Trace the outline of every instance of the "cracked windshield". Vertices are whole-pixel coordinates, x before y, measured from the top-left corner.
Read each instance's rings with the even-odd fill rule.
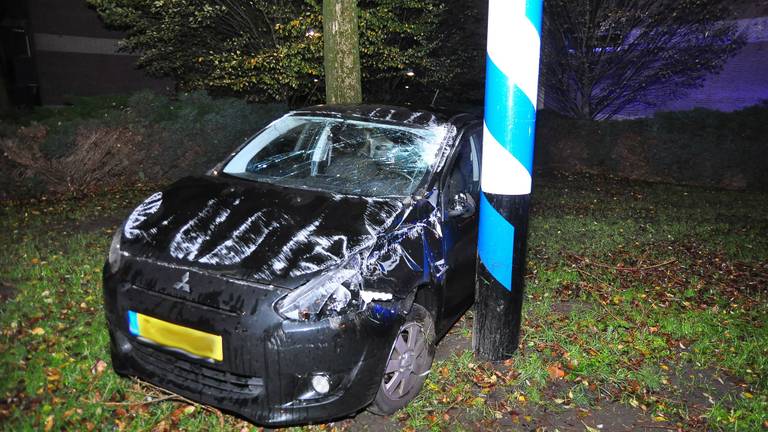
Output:
[[[448,128],[445,124],[426,127],[409,127],[336,118],[304,117],[287,117],[272,124],[243,148],[223,169],[224,173],[242,178],[292,187],[315,189],[338,193],[366,196],[399,196],[408,195],[415,191],[437,159]]]

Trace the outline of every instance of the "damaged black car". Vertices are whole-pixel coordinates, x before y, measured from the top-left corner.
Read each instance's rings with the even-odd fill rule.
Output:
[[[256,134],[207,175],[184,178],[145,199],[115,233],[104,270],[104,294],[114,370],[122,376],[135,376],[190,399],[233,412],[257,424],[273,426],[333,420],[366,409],[382,414],[394,413],[417,395],[432,364],[436,343],[473,302],[476,253],[482,123],[472,115],[379,106],[316,106],[288,113]]]

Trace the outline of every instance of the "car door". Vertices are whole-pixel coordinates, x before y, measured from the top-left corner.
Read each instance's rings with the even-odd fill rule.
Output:
[[[464,131],[460,139],[452,161],[442,178],[440,195],[441,200],[443,243],[442,243],[445,268],[443,275],[443,296],[442,319],[438,326],[439,333],[448,329],[473,302],[474,296],[478,226],[478,210],[480,189],[481,149],[481,129],[477,126]]]

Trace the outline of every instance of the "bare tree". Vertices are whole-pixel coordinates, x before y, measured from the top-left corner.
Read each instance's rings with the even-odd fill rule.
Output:
[[[542,83],[545,88],[545,102],[547,106],[569,116],[590,119],[607,119],[632,106],[650,107],[681,96],[688,90],[701,85],[707,75],[721,70],[726,60],[743,46],[744,38],[739,34],[735,24],[725,20],[731,16],[726,2],[718,0],[546,0],[544,14]]]

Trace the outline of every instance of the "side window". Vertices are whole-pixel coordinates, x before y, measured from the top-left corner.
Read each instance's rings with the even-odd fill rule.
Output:
[[[446,192],[447,196],[454,196],[462,192],[471,194],[476,199],[480,189],[480,170],[481,166],[480,147],[480,130],[476,130],[464,135],[459,144],[459,148],[448,178],[446,185]]]

